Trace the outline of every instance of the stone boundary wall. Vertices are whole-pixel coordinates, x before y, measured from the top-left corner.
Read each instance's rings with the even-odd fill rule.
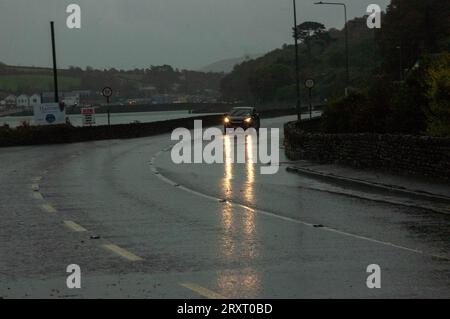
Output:
[[[146,123],[136,123],[106,126],[76,127],[68,125],[40,126],[32,126],[12,128],[0,126],[0,147],[52,144],[73,143],[97,140],[134,138],[170,133],[176,128],[183,127],[189,129],[194,128],[194,120],[202,120],[203,127],[219,126],[223,124],[223,114],[208,115]],[[295,114],[295,109],[280,109],[260,112],[262,118],[266,118],[290,115]]]
[[[175,128],[182,127],[192,129],[194,125],[194,120],[202,119],[204,127],[219,125],[223,119],[223,115],[210,115],[147,123],[142,123],[105,126],[77,127],[66,125],[20,127],[13,129],[5,127],[0,127],[0,147],[34,145],[70,143],[98,140],[115,139],[122,139],[142,137],[172,132]]]
[[[358,134],[328,134],[302,131],[296,126],[296,122],[290,122],[284,125],[285,141],[285,155],[292,160],[310,160],[322,163],[333,163],[352,166],[358,168],[368,168],[381,169],[396,173],[420,175],[450,180],[450,138],[439,138],[423,136],[379,134],[364,133]]]

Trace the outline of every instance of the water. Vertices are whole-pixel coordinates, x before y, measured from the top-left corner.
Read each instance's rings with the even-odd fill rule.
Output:
[[[158,112],[144,112],[122,113],[111,113],[110,121],[112,125],[117,124],[128,124],[137,121],[143,123],[154,122],[175,119],[199,116],[208,114],[191,114],[187,111],[162,111]],[[4,117],[0,117],[0,125],[8,124],[12,128],[19,126],[24,122],[34,125],[33,118],[32,116],[8,116]],[[95,114],[96,125],[107,125],[108,123],[107,114]],[[82,115],[68,115],[71,123],[75,126],[82,126]]]

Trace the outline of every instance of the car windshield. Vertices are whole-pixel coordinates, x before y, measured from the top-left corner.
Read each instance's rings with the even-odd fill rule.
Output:
[[[231,116],[244,116],[251,115],[252,111],[251,109],[232,109],[230,113]]]

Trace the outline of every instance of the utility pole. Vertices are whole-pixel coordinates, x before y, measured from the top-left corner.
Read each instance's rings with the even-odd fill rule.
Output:
[[[59,99],[58,82],[57,72],[56,55],[55,42],[54,23],[53,21],[50,22],[51,28],[51,36],[52,46],[53,64],[53,68],[54,88],[54,101],[55,103],[59,103]]]
[[[326,2],[320,1],[313,4],[318,5],[334,5],[343,6],[344,10],[345,24],[344,30],[345,28],[345,41],[346,61],[346,84],[345,93],[346,97],[348,94],[348,90],[350,85],[350,81],[349,60],[349,37],[348,30],[347,11],[347,7],[345,3],[337,2]]]
[[[300,92],[300,88],[299,67],[298,46],[297,25],[297,17],[296,4],[296,0],[293,0],[294,20],[294,28],[295,50],[295,66],[296,88],[296,107],[298,118],[299,124],[301,121],[301,107]]]
[[[346,97],[348,95],[348,91],[350,84],[349,62],[349,38],[348,29],[347,12],[347,8],[345,4],[343,4],[344,8],[345,22],[345,37],[346,57],[346,86],[345,93]]]

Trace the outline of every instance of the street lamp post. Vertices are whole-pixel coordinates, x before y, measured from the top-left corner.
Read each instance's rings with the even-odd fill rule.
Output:
[[[346,82],[345,95],[347,95],[350,82],[349,65],[349,53],[348,34],[347,13],[347,8],[345,3],[335,2],[326,2],[320,1],[313,4],[320,5],[335,5],[342,6],[344,7],[345,23],[345,39],[346,59]]]
[[[296,108],[299,124],[301,121],[301,110],[300,89],[299,68],[298,46],[297,27],[297,17],[296,4],[296,0],[293,0],[294,20],[294,29],[295,51],[295,60],[296,92]]]
[[[55,103],[59,103],[59,98],[58,79],[57,73],[56,54],[55,41],[54,22],[52,21],[50,22],[51,28],[51,35],[52,49],[53,67],[54,87],[54,101]]]

